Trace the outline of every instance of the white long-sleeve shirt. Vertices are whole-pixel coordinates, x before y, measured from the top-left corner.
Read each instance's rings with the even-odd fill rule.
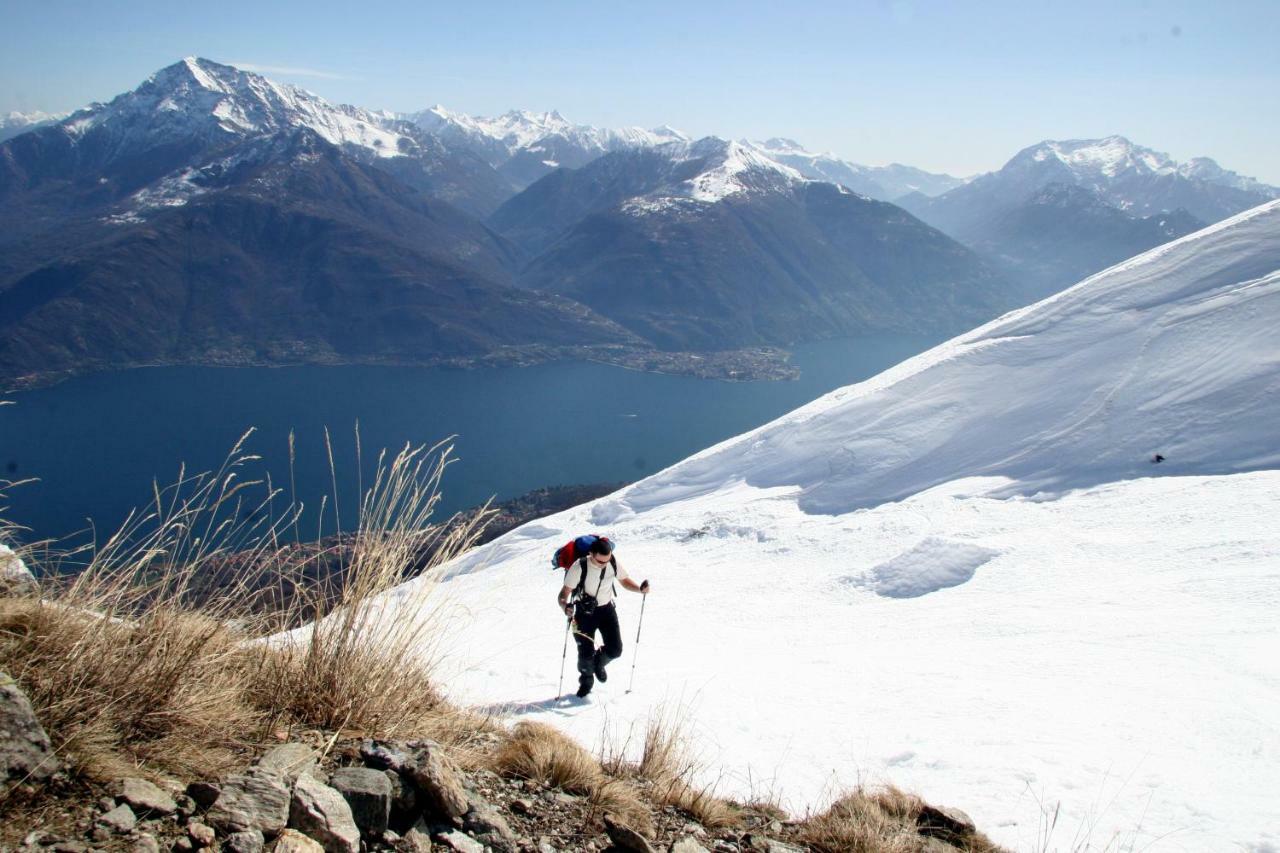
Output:
[[[584,594],[596,598],[599,605],[605,605],[614,600],[614,581],[630,578],[621,563],[617,561],[617,569],[615,573],[612,563],[607,563],[602,567],[597,564],[588,556],[586,560],[586,582],[584,586]],[[577,560],[565,573],[564,586],[574,591],[582,577],[581,560]]]

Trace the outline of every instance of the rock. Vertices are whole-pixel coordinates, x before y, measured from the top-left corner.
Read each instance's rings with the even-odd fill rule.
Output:
[[[697,838],[705,838],[707,835],[707,830],[699,823],[692,821],[685,824],[683,831],[692,835]]]
[[[186,790],[187,794],[199,808],[209,808],[217,800],[221,793],[221,788],[215,783],[204,781],[197,781],[188,785]]]
[[[561,806],[574,807],[579,803],[581,798],[571,794],[561,791],[550,792],[549,800]]]
[[[260,770],[280,774],[291,785],[297,782],[298,778],[303,775],[315,775],[318,768],[318,756],[315,750],[305,744],[295,743],[286,743],[269,749],[257,762],[257,766]]]
[[[97,806],[100,811],[104,813],[113,810],[118,803],[115,798],[111,797],[102,797],[97,800]]]
[[[349,806],[356,825],[362,833],[373,837],[387,831],[391,808],[393,792],[390,780],[384,772],[376,769],[356,767],[347,767],[335,770],[330,779],[330,785],[341,794]]]
[[[99,844],[104,844],[110,841],[114,835],[113,830],[103,825],[96,825],[87,833],[90,840]]]
[[[669,849],[669,853],[710,853],[694,837],[687,836],[672,843]]]
[[[388,780],[391,790],[391,812],[393,819],[406,820],[415,814],[417,800],[416,791],[411,781],[392,769],[382,771]]]
[[[413,780],[420,794],[419,803],[429,815],[447,820],[461,818],[469,808],[468,797],[457,772],[445,757],[439,745],[432,742],[424,742],[423,746],[414,753],[411,772]]]
[[[122,834],[130,832],[135,828],[137,821],[135,814],[127,804],[121,804],[97,818],[97,823]]]
[[[324,849],[320,844],[303,834],[293,829],[284,829],[276,839],[272,847],[272,853],[323,853]]]
[[[360,754],[362,759],[368,767],[383,770],[389,770],[399,773],[404,772],[405,768],[412,764],[413,760],[405,744],[398,742],[385,742],[369,740],[365,740],[360,747]]]
[[[508,841],[515,839],[516,835],[500,812],[488,803],[477,797],[473,797],[471,807],[463,818],[463,828],[468,832],[474,835],[492,835]]]
[[[299,777],[293,791],[289,814],[289,826],[300,831],[320,843],[327,853],[360,853],[360,832],[347,801],[340,792],[308,775]]]
[[[262,833],[256,830],[248,830],[232,833],[223,840],[223,850],[227,853],[262,853],[264,846],[264,838]]]
[[[447,849],[452,850],[456,853],[484,853],[485,849],[484,845],[476,841],[457,829],[444,833],[440,833],[435,836],[436,840]]]
[[[393,847],[402,840],[401,836],[393,830],[387,829],[379,836],[379,839],[382,843]]]
[[[803,849],[762,835],[751,834],[744,838],[744,849],[754,851],[758,853],[804,853]]]
[[[509,807],[512,812],[523,815],[533,815],[535,808],[535,804],[532,800],[525,798],[519,798],[511,801]]]
[[[769,838],[761,836],[749,836],[748,841],[749,849],[763,853],[805,853],[802,848]]]
[[[188,836],[197,848],[212,847],[216,840],[216,834],[212,827],[197,821],[191,821],[187,826],[187,830]]]
[[[430,836],[430,831],[425,822],[420,818],[404,836],[397,848],[405,853],[430,853],[433,847]]]
[[[614,846],[630,853],[655,853],[654,849],[644,837],[634,830],[621,823],[612,815],[606,813],[604,817],[605,829]]]
[[[138,778],[126,778],[119,783],[116,790],[116,797],[126,803],[138,814],[164,816],[175,813],[178,807],[173,797],[149,781]]]
[[[53,853],[87,853],[88,846],[83,843],[74,841],[62,841],[53,845],[52,849]]]
[[[558,853],[557,849],[551,843],[549,838],[545,836],[539,838],[538,845],[538,849],[539,853]]]
[[[143,833],[136,838],[131,848],[131,853],[159,853],[160,847],[159,843],[155,836],[148,833]]]
[[[976,826],[970,817],[959,809],[948,807],[925,804],[917,818],[917,827],[920,834],[934,837],[945,841],[962,840],[972,836],[976,831]]]
[[[0,784],[9,781],[45,781],[58,770],[58,763],[54,757],[51,742],[38,720],[28,699],[16,683],[6,672],[0,671]]]
[[[34,576],[26,566],[24,562],[8,545],[0,544],[0,595],[12,597],[39,597],[39,585]]]
[[[276,774],[250,771],[250,773],[233,775],[225,780],[219,796],[205,816],[207,822],[224,835],[256,828],[266,836],[273,836],[285,827],[289,819],[291,798],[289,789],[282,777]]]
[[[172,845],[171,850],[175,853],[191,853],[196,848],[190,838],[184,836],[175,840]]]

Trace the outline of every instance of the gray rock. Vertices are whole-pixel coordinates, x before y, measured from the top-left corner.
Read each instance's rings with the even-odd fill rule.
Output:
[[[463,828],[468,832],[474,835],[490,835],[509,841],[516,839],[516,834],[501,813],[488,803],[477,797],[473,797],[471,807],[463,818]]]
[[[276,773],[284,777],[287,782],[292,785],[303,775],[315,775],[318,767],[318,754],[311,747],[298,743],[285,743],[269,750],[257,761],[257,767],[263,771]]]
[[[386,742],[366,740],[361,745],[360,752],[362,759],[368,767],[383,770],[389,770],[400,773],[412,764],[413,759],[405,744],[398,742]]]
[[[408,818],[416,812],[417,797],[415,787],[411,781],[392,769],[382,771],[387,778],[392,792],[391,811],[393,817]]]
[[[213,828],[203,823],[196,821],[191,821],[187,826],[187,830],[188,836],[197,848],[203,848],[213,846],[216,840],[216,834]]]
[[[221,793],[221,788],[217,783],[203,781],[189,783],[186,790],[187,794],[196,805],[201,808],[209,808],[217,800]]]
[[[7,673],[0,671],[0,783],[8,781],[45,781],[59,769],[49,738],[39,722],[27,697]]]
[[[204,819],[223,835],[255,829],[267,836],[273,836],[286,826],[290,811],[290,790],[281,776],[263,771],[229,776],[222,786],[220,795],[210,808]]]
[[[538,845],[538,853],[558,853],[557,849],[551,843],[549,838],[544,836],[539,838]]]
[[[533,814],[535,807],[534,801],[526,798],[518,798],[511,801],[509,805],[510,810],[516,814],[527,815]]]
[[[581,798],[571,794],[561,791],[550,792],[549,800],[559,805],[569,807],[574,807],[580,802]]]
[[[710,853],[695,838],[687,836],[672,843],[669,849],[669,853]]]
[[[353,817],[351,808],[340,792],[308,775],[300,776],[293,791],[289,814],[289,826],[300,831],[320,843],[328,853],[360,853],[360,831]]]
[[[55,853],[86,853],[88,846],[82,842],[72,841],[62,841],[53,845],[52,850]]]
[[[749,837],[748,845],[750,849],[759,853],[805,853],[802,848],[766,837],[753,835]]]
[[[159,843],[156,837],[148,833],[143,833],[136,838],[131,848],[131,853],[159,853],[160,847]]]
[[[276,839],[272,847],[272,853],[323,853],[324,849],[320,844],[295,829],[284,829]]]
[[[172,845],[171,850],[175,853],[190,853],[196,848],[190,838],[184,836],[175,840]]]
[[[137,821],[136,816],[130,807],[126,804],[121,804],[97,818],[97,823],[119,833],[129,833],[135,828]]]
[[[468,797],[457,772],[445,757],[439,745],[431,742],[425,742],[413,755],[412,777],[420,795],[419,803],[428,815],[446,820],[461,818],[469,808]]]
[[[223,850],[227,853],[262,853],[264,846],[264,838],[262,833],[256,830],[248,830],[232,833],[223,840]]]
[[[163,816],[173,814],[177,809],[177,804],[173,797],[149,781],[138,778],[126,778],[119,783],[116,792],[117,798],[125,802],[138,814]]]
[[[920,834],[934,837],[945,841],[962,840],[971,836],[976,832],[976,826],[970,817],[959,809],[948,807],[925,804],[917,818],[917,824]]]
[[[0,543],[0,594],[12,597],[39,597],[39,585],[34,576],[26,566],[23,560],[7,545]]]
[[[619,821],[612,814],[605,814],[604,821],[606,831],[614,846],[630,853],[656,853],[654,849],[642,835]]]
[[[372,837],[380,834],[388,828],[393,795],[391,783],[385,772],[376,769],[357,767],[345,767],[334,771],[329,784],[344,797],[360,831]]]
[[[393,830],[387,829],[379,836],[379,839],[382,843],[393,847],[402,840],[401,836]]]
[[[397,846],[397,849],[406,853],[430,853],[433,847],[430,836],[430,829],[420,817]]]
[[[435,836],[436,840],[447,849],[452,850],[456,853],[484,853],[485,849],[484,845],[471,838],[459,830],[452,830]]]

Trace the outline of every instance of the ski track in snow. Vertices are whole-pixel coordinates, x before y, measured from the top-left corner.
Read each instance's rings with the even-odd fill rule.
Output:
[[[439,676],[457,700],[508,716],[550,722],[604,752],[640,748],[646,719],[663,712],[683,719],[705,769],[703,781],[734,798],[778,797],[794,814],[820,808],[849,785],[888,782],[968,812],[996,841],[1015,849],[1280,850],[1280,524],[1280,340],[1280,203],[1270,203],[1126,262],[1040,303],[1022,309],[589,504],[523,526],[449,564],[443,583],[424,601],[414,580],[387,597],[389,612],[405,607],[440,621]],[[629,574],[654,581],[639,645],[635,642],[640,598],[622,594],[624,653],[588,703],[555,702],[565,627],[552,605],[562,577],[545,567],[555,546],[589,529],[612,535]],[[575,680],[571,648],[564,688]],[[634,660],[636,691],[626,692]]]

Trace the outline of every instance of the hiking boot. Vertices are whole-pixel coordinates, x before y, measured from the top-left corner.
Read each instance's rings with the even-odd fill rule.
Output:
[[[580,686],[576,693],[579,698],[585,698],[591,691],[594,685],[594,679],[590,674],[585,674],[580,677],[579,682]]]
[[[607,682],[607,673],[605,668],[610,660],[601,649],[596,652],[593,659],[593,670],[596,678],[601,682]]]

